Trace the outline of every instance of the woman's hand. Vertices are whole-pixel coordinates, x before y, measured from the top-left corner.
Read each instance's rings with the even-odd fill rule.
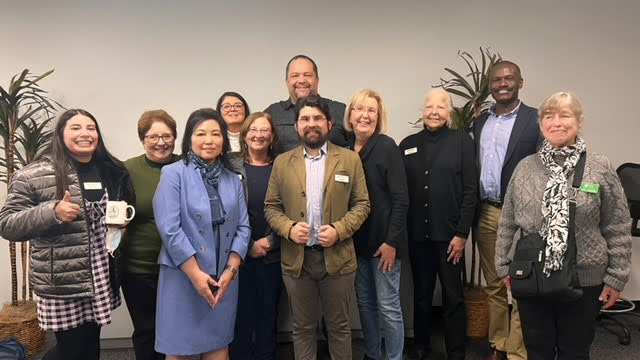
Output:
[[[202,271],[194,257],[192,256],[180,265],[180,267],[190,280],[197,291],[207,302],[212,308],[215,304],[214,295],[210,288],[213,286],[219,286],[219,283],[208,274]]]
[[[461,260],[466,244],[466,239],[458,236],[454,236],[449,245],[447,252],[449,255],[446,262],[453,260],[453,265],[456,265]]]
[[[621,292],[612,288],[609,286],[605,284],[601,293],[598,299],[600,301],[604,303],[605,303],[602,307],[603,309],[607,309],[609,308],[616,303],[616,301],[620,298]]]
[[[255,241],[249,252],[249,256],[253,258],[258,258],[266,256],[267,254],[270,249],[270,245],[268,239],[264,237],[260,239]]]
[[[378,270],[382,271],[383,273],[387,272],[391,272],[395,261],[396,255],[396,249],[393,247],[383,242],[373,256],[376,257],[380,256],[380,260],[378,266]]]
[[[55,216],[60,222],[67,223],[72,221],[80,214],[81,210],[80,206],[78,204],[71,202],[71,196],[69,191],[67,190],[64,195],[63,199],[57,203],[54,210],[55,212]]]
[[[215,307],[221,300],[225,294],[229,286],[233,280],[234,274],[229,270],[225,270],[220,278],[217,282],[218,290],[214,296],[214,300],[212,306]]]

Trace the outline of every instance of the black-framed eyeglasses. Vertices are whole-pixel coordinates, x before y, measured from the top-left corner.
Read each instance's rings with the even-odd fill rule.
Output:
[[[161,138],[165,143],[170,143],[174,141],[174,136],[169,134],[161,135],[157,135],[153,134],[155,135],[148,135],[144,137],[146,139],[150,142],[156,144],[154,143],[158,143]]]
[[[240,102],[232,104],[227,103],[223,104],[222,103],[221,109],[226,112],[233,110],[239,111],[244,109],[244,104]]]

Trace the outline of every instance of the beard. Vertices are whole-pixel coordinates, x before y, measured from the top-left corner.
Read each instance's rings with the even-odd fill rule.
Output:
[[[321,147],[328,139],[328,134],[324,135],[323,136],[321,132],[317,131],[318,136],[317,137],[313,137],[309,136],[312,132],[316,132],[314,131],[305,131],[302,139],[304,144],[308,147],[312,149],[317,149]]]

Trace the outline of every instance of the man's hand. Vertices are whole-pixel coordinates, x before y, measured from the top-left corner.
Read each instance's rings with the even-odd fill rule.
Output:
[[[378,270],[383,272],[383,273],[392,271],[393,266],[395,261],[396,255],[396,249],[393,247],[383,242],[373,256],[376,257],[380,256],[380,260],[378,266]]]
[[[258,258],[266,256],[266,255],[270,249],[270,246],[267,238],[265,237],[255,241],[253,244],[249,253],[249,256],[253,258]]]
[[[325,248],[333,246],[335,244],[339,237],[337,230],[333,226],[329,225],[322,225],[318,230],[318,240],[320,245]]]
[[[502,280],[506,287],[509,292],[511,292],[511,285],[510,276],[508,275]]]
[[[55,217],[60,221],[65,223],[73,221],[80,213],[81,209],[79,205],[75,203],[71,202],[71,196],[69,191],[67,190],[64,195],[63,199],[55,206]]]
[[[447,250],[448,255],[447,262],[453,260],[453,265],[456,265],[461,259],[463,255],[466,244],[466,239],[458,236],[455,236],[451,241]]]
[[[305,222],[299,222],[291,228],[290,232],[289,237],[294,243],[301,244],[305,244],[309,241],[310,231],[311,228],[309,224]]]

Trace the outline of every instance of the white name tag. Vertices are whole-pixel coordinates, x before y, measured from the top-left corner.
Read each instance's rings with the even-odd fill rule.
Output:
[[[102,189],[102,183],[100,182],[84,182],[83,185],[85,190],[98,190]]]
[[[343,175],[337,174],[335,176],[335,181],[345,183],[349,183],[349,177],[347,175]]]
[[[238,178],[242,181],[243,179],[243,175],[239,173],[237,173]]]
[[[404,155],[408,155],[412,154],[417,153],[417,147],[412,147],[414,148],[411,148],[404,150]]]

